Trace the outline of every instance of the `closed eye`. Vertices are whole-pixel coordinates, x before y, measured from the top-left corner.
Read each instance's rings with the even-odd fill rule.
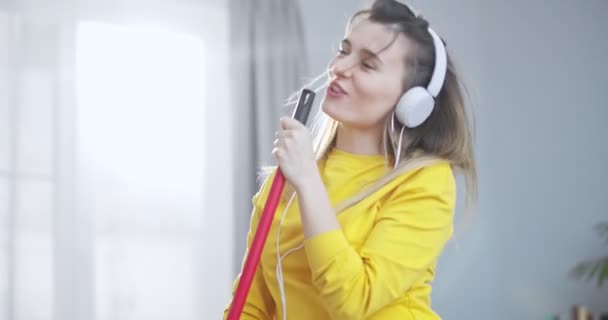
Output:
[[[363,62],[362,65],[363,68],[370,70],[374,70],[373,66],[370,65],[370,64]]]

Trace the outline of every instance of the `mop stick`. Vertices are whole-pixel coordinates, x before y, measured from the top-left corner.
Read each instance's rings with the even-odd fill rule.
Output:
[[[270,227],[284,187],[285,179],[279,167],[273,180],[269,194],[265,204],[264,209],[253,240],[249,250],[243,270],[240,277],[239,283],[226,320],[239,320],[260,259],[261,254],[269,232]],[[307,89],[303,89],[293,114],[293,118],[305,124],[311,109],[315,93]]]

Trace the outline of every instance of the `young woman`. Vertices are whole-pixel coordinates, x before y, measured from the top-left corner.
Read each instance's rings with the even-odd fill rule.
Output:
[[[346,34],[328,69],[329,83],[312,136],[305,126],[290,118],[282,118],[273,154],[289,184],[285,190],[262,255],[241,319],[441,319],[431,308],[430,293],[437,260],[453,230],[453,214],[456,198],[455,170],[462,173],[467,183],[467,199],[473,201],[476,196],[476,172],[472,138],[459,81],[443,42],[424,19],[415,15],[406,5],[392,0],[377,0],[370,9],[356,13],[348,22]],[[273,177],[271,173],[253,200],[254,207],[249,234],[249,245],[255,232]]]

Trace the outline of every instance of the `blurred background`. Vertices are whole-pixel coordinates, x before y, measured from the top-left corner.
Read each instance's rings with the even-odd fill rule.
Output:
[[[54,0],[0,0],[0,320],[160,319],[219,319],[242,261],[258,166],[271,163],[270,151],[279,116],[290,113],[284,105],[288,96],[324,70],[342,38],[347,17],[371,1],[347,0]],[[596,313],[608,311],[608,285],[598,286],[598,275],[608,276],[608,267],[599,268],[591,281],[575,279],[569,273],[578,262],[608,255],[606,243],[594,230],[594,226],[608,220],[608,124],[607,82],[608,68],[608,0],[426,1],[413,2],[444,40],[468,86],[476,114],[480,199],[472,218],[467,221],[458,207],[456,232],[441,258],[433,293],[434,308],[446,319],[546,319],[548,314],[566,313],[574,303],[587,306]]]

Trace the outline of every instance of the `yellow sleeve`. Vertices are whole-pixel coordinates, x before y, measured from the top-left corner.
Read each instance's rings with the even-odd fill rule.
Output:
[[[412,174],[390,197],[383,205],[375,225],[359,253],[351,247],[341,230],[335,230],[305,240],[305,248],[312,275],[312,279],[333,319],[362,319],[366,318],[404,294],[425,270],[436,261],[445,244],[453,233],[453,213],[456,197],[456,189],[454,177],[449,164],[441,164],[421,169]]]
[[[240,319],[243,320],[265,320],[274,319],[275,305],[267,286],[264,278],[261,263],[257,267]],[[259,191],[253,198],[253,210],[251,215],[250,226],[247,238],[247,250],[245,257],[247,256],[261,216],[263,206],[262,199],[266,199],[268,190],[267,186],[272,177],[270,177],[264,183]],[[233,298],[236,291],[240,278],[239,274],[233,285]],[[223,319],[227,317],[231,302],[225,307]],[[244,257],[243,266],[245,260]]]

